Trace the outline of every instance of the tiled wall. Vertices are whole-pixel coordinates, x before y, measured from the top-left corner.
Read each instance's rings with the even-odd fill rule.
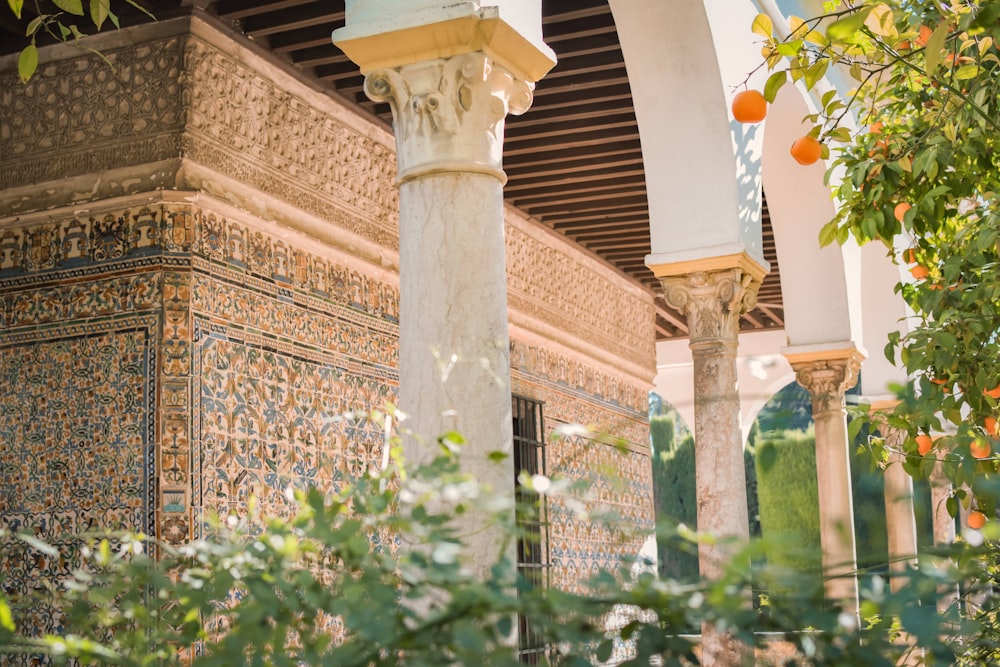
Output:
[[[396,246],[391,141],[345,112],[262,69],[254,72],[215,36],[158,33],[151,43],[106,48],[105,55],[145,93],[127,104],[104,108],[100,98],[65,99],[55,80],[103,76],[104,65],[87,54],[39,69],[31,96],[14,95],[13,73],[0,74],[0,118],[21,118],[0,141],[0,435],[0,524],[47,536],[94,526],[128,526],[176,543],[194,537],[205,510],[241,511],[252,494],[269,513],[287,512],[286,487],[311,483],[327,486],[382,461],[382,433],[369,422],[338,419],[344,410],[366,411],[393,399],[398,381],[398,290],[391,266],[371,263],[379,252],[390,258]],[[550,442],[549,471],[591,480],[594,491],[584,504],[618,511],[625,531],[599,529],[557,502],[552,509],[553,582],[563,587],[638,550],[652,518],[644,371],[653,376],[652,298],[573,246],[508,211],[507,254],[513,323],[533,335],[512,337],[514,391],[545,402],[546,429],[577,421],[625,439],[623,449],[573,438]],[[48,145],[25,119],[37,112],[71,106],[103,110],[87,128],[53,126]],[[57,575],[70,565],[29,556],[1,559],[9,582]],[[166,160],[179,151],[243,189],[228,200],[218,181],[184,181],[193,169]],[[286,201],[279,223],[251,212],[258,201]],[[297,218],[315,220],[320,216],[324,236],[289,230]],[[190,124],[181,124],[174,101],[191,103]],[[107,177],[116,166],[134,170],[135,179]],[[352,243],[365,250],[364,258],[347,259]],[[25,193],[45,179],[37,201]],[[100,173],[95,182],[74,190],[79,180]],[[288,128],[297,144],[288,153]],[[150,192],[166,184],[181,190]]]

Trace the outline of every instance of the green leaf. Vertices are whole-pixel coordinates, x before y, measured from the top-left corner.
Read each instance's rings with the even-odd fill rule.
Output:
[[[771,74],[768,78],[763,89],[763,94],[765,98],[769,103],[773,103],[777,93],[780,89],[787,81],[787,70],[781,70]]]
[[[980,67],[975,64],[968,64],[957,69],[954,74],[954,78],[957,80],[963,80],[975,78],[980,73]]]
[[[85,14],[83,6],[83,0],[53,0],[53,3],[60,9],[68,13],[79,16],[84,16]]]
[[[15,627],[10,609],[5,600],[0,597],[0,628],[3,628],[11,632],[15,632]]]
[[[807,89],[812,89],[815,85],[825,74],[829,64],[829,60],[825,59],[821,59],[807,68],[804,78],[804,82]]]
[[[44,15],[35,18],[30,21],[27,26],[25,33],[26,36],[30,37],[34,35],[44,23],[45,17]]]
[[[838,224],[836,220],[832,220],[824,225],[821,229],[819,235],[819,242],[821,247],[824,247],[833,243],[836,239]]]
[[[17,19],[21,19],[21,14],[23,7],[23,0],[8,0],[8,4],[11,10],[14,14]]]
[[[599,645],[595,652],[595,656],[600,663],[605,663],[610,659],[615,645],[611,639],[607,639]]]
[[[90,15],[97,29],[100,30],[103,24],[109,15],[110,7],[110,0],[90,0]]]
[[[949,30],[947,24],[942,23],[933,32],[929,39],[925,48],[925,71],[928,76],[933,76],[934,72],[940,63],[944,45]]]
[[[773,24],[769,16],[766,14],[761,13],[755,17],[751,25],[751,31],[766,38],[770,38],[772,36],[773,28]]]
[[[38,51],[35,44],[31,43],[22,50],[18,58],[18,73],[22,83],[27,83],[32,77],[37,70],[38,62]]]
[[[803,39],[796,39],[788,42],[780,43],[776,46],[777,53],[787,57],[792,57],[799,53],[803,45]]]
[[[858,11],[836,21],[828,26],[826,30],[826,36],[831,41],[835,41],[844,40],[852,36],[860,30],[864,25],[868,15],[873,8],[871,7],[864,7]]]

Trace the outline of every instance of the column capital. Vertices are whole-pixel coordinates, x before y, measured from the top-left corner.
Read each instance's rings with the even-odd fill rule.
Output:
[[[865,357],[864,353],[850,341],[832,346],[801,346],[784,348],[782,352],[795,372],[797,381],[811,393],[814,416],[823,412],[842,410],[845,405],[845,391],[856,384],[862,361]]]
[[[664,275],[659,278],[663,289],[664,299],[668,305],[686,315],[692,347],[701,341],[724,340],[735,342],[738,336],[740,316],[754,307],[761,282],[761,274],[748,271],[742,266],[692,272],[682,275]]]
[[[397,145],[398,179],[401,183],[418,176],[441,172],[476,172],[494,175],[503,183],[507,179],[502,170],[502,153],[505,117],[508,113],[519,114],[527,110],[532,100],[533,83],[517,78],[484,52],[473,52],[395,67],[372,70],[365,77],[365,93],[375,102],[389,102],[392,109],[394,130]]]

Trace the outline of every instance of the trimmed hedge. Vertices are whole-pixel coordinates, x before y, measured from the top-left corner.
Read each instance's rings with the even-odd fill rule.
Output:
[[[765,553],[770,563],[806,574],[819,584],[822,571],[817,479],[815,455],[815,435],[811,429],[807,431],[792,431],[772,435],[757,446],[756,465],[762,534],[765,540]]]
[[[650,421],[652,456],[654,507],[657,521],[672,524],[682,523],[693,529],[697,528],[694,440],[688,433],[675,445],[675,422],[672,416],[653,416]],[[697,553],[678,549],[675,545],[665,543],[663,539],[658,538],[658,561],[661,576],[688,582],[697,581],[699,574]]]
[[[657,520],[672,524],[682,523],[693,529],[697,529],[697,509],[695,463],[695,445],[693,436],[685,431],[680,441],[676,443],[675,417],[661,415],[651,417],[650,424],[652,451],[654,505]],[[697,555],[692,551],[680,550],[674,545],[658,540],[658,557],[661,576],[692,582],[697,580],[699,572]],[[748,448],[745,452],[745,469],[747,481],[747,495],[751,535],[760,535],[756,472],[753,454]]]

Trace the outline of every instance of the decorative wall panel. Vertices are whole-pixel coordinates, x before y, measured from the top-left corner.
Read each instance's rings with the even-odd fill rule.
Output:
[[[367,411],[393,398],[398,381],[398,286],[386,277],[397,246],[395,164],[390,133],[350,113],[194,19],[186,26],[172,22],[118,32],[103,52],[117,69],[114,73],[92,53],[45,61],[29,85],[17,84],[15,71],[0,75],[0,221],[0,458],[0,518],[42,531],[78,529],[98,513],[176,544],[196,535],[204,510],[240,512],[252,494],[268,512],[287,512],[286,487],[314,482],[330,488],[345,475],[382,463],[381,432],[364,420],[337,420],[343,410]],[[579,421],[625,438],[625,450],[569,439],[550,444],[550,470],[593,481],[593,506],[617,509],[627,530],[624,537],[583,524],[563,506],[553,508],[554,582],[567,586],[599,567],[615,567],[622,554],[634,554],[652,520],[645,373],[653,374],[653,296],[574,247],[508,211],[507,242],[510,301],[514,316],[540,323],[531,346],[515,339],[512,349],[514,391],[545,402],[546,428]],[[234,205],[258,199],[287,207],[278,223],[238,210]],[[382,266],[344,257],[358,237],[381,250]],[[300,235],[308,216],[320,221],[336,252]],[[56,575],[55,565],[34,563],[31,576]],[[113,478],[122,486],[109,495],[100,485]],[[22,196],[36,183],[38,197]]]

